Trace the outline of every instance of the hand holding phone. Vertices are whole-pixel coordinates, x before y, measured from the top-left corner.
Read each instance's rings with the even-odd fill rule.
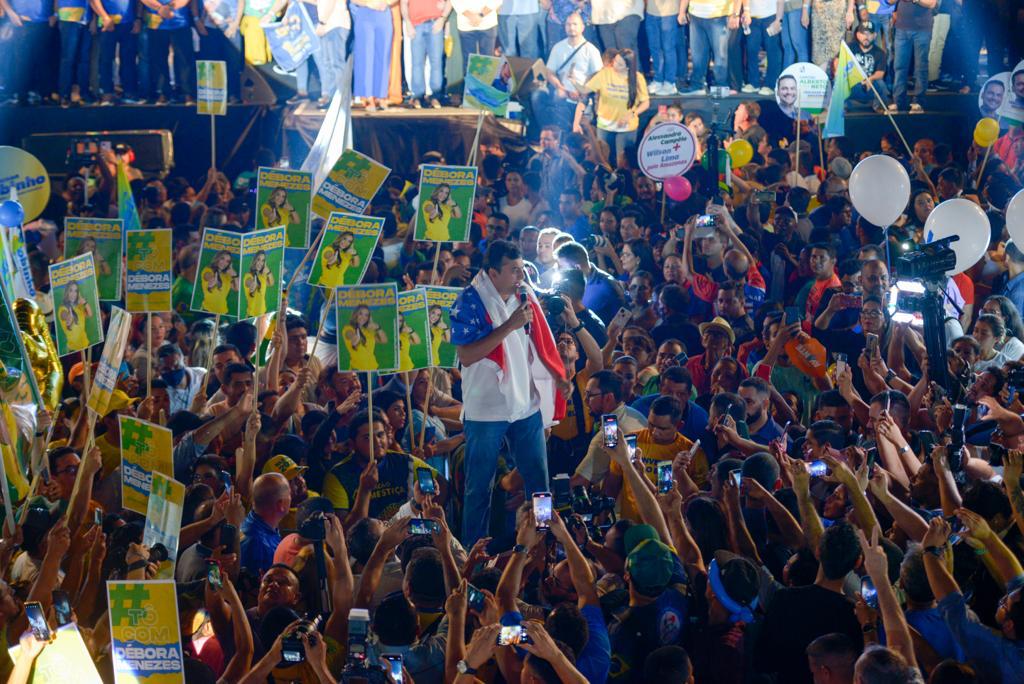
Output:
[[[207,580],[211,587],[218,590],[223,587],[220,564],[216,561],[212,560],[207,560]]]
[[[48,623],[44,612],[41,603],[35,601],[31,601],[24,604],[26,615],[32,632],[36,639],[43,642],[47,642],[51,641],[53,635]]]
[[[550,527],[550,522],[552,515],[552,500],[550,492],[538,492],[533,494],[532,500],[533,510],[537,531],[547,531]]]
[[[618,443],[618,428],[617,417],[613,414],[604,414],[602,417],[602,427],[604,438],[604,445],[608,448],[615,448]]]
[[[658,463],[657,469],[658,483],[658,489],[659,493],[667,493],[672,491],[674,484],[674,478],[672,470],[672,461],[663,461]]]
[[[437,493],[432,473],[429,469],[420,467],[416,469],[417,481],[421,493],[425,495],[434,495]]]

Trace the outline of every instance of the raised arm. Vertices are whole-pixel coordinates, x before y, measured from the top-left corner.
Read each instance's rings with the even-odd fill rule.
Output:
[[[551,530],[556,539],[562,544],[569,567],[571,580],[579,598],[578,603],[579,607],[600,605],[595,583],[595,578],[590,564],[583,555],[575,541],[569,533],[559,513],[554,510],[551,521]]]
[[[801,523],[806,543],[810,549],[816,550],[821,537],[824,532],[824,528],[810,495],[809,487],[810,481],[810,476],[805,463],[797,459],[790,459],[787,464],[796,497],[801,518]]]
[[[864,565],[877,591],[878,602],[889,648],[902,655],[911,667],[917,666],[916,656],[908,623],[888,577],[888,561],[884,549],[878,544],[879,528],[875,526],[870,545],[863,531],[857,532],[864,556]]]
[[[353,607],[360,608],[368,607],[381,579],[385,563],[392,557],[396,548],[408,535],[408,529],[411,518],[403,518],[393,522],[389,527],[384,530],[362,573],[360,585],[353,601]]]

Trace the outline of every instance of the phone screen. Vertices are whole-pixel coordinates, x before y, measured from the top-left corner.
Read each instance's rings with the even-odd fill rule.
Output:
[[[526,631],[522,625],[511,625],[509,626],[502,626],[497,639],[497,644],[501,646],[517,645],[527,641]]]
[[[878,602],[877,591],[870,577],[863,577],[861,584],[861,595],[865,602],[871,609],[878,609]]]
[[[467,603],[468,607],[479,612],[484,608],[485,595],[473,585],[467,585]]]
[[[222,588],[221,570],[219,564],[208,560],[207,567],[207,579],[210,585],[218,589]]]
[[[800,311],[799,307],[789,306],[784,308],[785,319],[787,325],[802,321],[803,316]]]
[[[706,228],[715,226],[715,216],[710,214],[699,215],[695,222],[695,228]]]
[[[828,470],[827,464],[821,460],[812,461],[808,466],[808,470],[811,477],[823,477],[827,474]]]
[[[66,592],[56,590],[52,592],[52,597],[56,618],[59,626],[66,625],[72,621],[72,612],[69,598]]]
[[[731,471],[729,473],[734,485],[738,487],[742,486],[742,474],[741,470],[737,469]]]
[[[636,463],[637,443],[637,434],[625,435],[626,444],[628,452],[628,456],[631,462]]]
[[[869,356],[876,356],[878,349],[878,335],[871,333],[865,333],[866,343],[866,348]]]
[[[402,674],[403,658],[401,654],[384,654],[383,657],[388,663],[391,676],[395,684],[403,684]]]
[[[433,476],[430,470],[426,468],[417,468],[417,479],[421,493],[431,495],[436,494],[436,490],[434,484]]]
[[[33,602],[26,602],[24,606],[31,630],[38,641],[50,641],[51,637],[51,631],[48,624],[42,607],[39,602],[31,601]]]
[[[845,372],[847,365],[847,355],[843,353],[836,353],[835,360],[836,374],[839,375],[843,374]]]
[[[536,526],[538,530],[545,530],[549,528],[552,514],[552,505],[551,494],[548,492],[539,492],[534,494],[532,499],[534,516],[536,521]]]
[[[94,525],[98,526],[102,526],[104,517],[104,512],[101,508],[94,509]]]
[[[617,417],[613,414],[604,414],[602,417],[602,426],[605,446],[609,448],[614,448],[618,443],[618,428]]]
[[[365,661],[366,657],[366,648],[369,620],[369,615],[366,609],[351,609],[349,613],[349,657],[355,660],[361,661]]]
[[[658,489],[660,493],[666,493],[671,491],[673,487],[673,482],[672,463],[667,461],[658,464]]]
[[[436,521],[422,518],[412,518],[409,525],[409,533],[413,535],[429,535],[433,533],[437,526]]]

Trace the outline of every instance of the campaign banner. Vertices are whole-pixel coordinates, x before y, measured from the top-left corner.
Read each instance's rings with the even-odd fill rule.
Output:
[[[151,548],[159,542],[168,550],[168,558],[160,563],[157,579],[173,579],[178,548],[185,493],[185,485],[159,472],[153,472],[143,537],[143,544]]]
[[[285,240],[284,227],[278,227],[247,234],[242,237],[241,277],[243,294],[239,319],[250,319],[279,309],[281,289],[281,277],[284,259]]]
[[[288,7],[280,21],[262,24],[274,61],[285,71],[294,71],[314,53],[320,49],[320,40],[316,33],[315,27],[302,2],[292,2]]]
[[[1005,93],[1003,100],[997,111],[998,117],[1002,118],[1004,125],[1019,126],[1024,124],[1024,59],[1014,67],[1008,78],[1009,89]]]
[[[158,425],[129,416],[121,415],[119,419],[120,429],[122,496],[122,507],[146,515],[151,490],[152,474],[158,472],[173,478],[173,442],[171,430]]]
[[[426,295],[422,288],[417,288],[410,291],[400,292],[397,299],[398,311],[399,367],[401,372],[430,367],[431,363],[430,339]]]
[[[154,230],[131,230],[126,233],[127,252],[126,263],[126,310],[134,313],[157,312],[167,312],[172,310],[173,266],[172,229],[156,229]]]
[[[804,62],[789,65],[778,77],[775,87],[776,101],[783,113],[790,118],[806,120],[824,111],[831,96],[831,81],[823,69],[815,64]]]
[[[27,254],[27,244],[25,240],[23,228],[19,226],[12,226],[0,230],[4,237],[6,245],[5,249],[13,262],[14,268],[14,289],[15,297],[21,297],[32,298],[36,296],[36,291]]]
[[[664,180],[670,177],[683,175],[691,168],[695,160],[697,147],[694,135],[686,126],[680,123],[666,121],[657,125],[646,133],[642,139],[637,152],[638,165],[644,174],[653,180]]]
[[[256,200],[258,208],[256,223],[256,230],[280,227],[285,227],[286,248],[308,248],[309,240],[310,213],[312,197],[312,172],[266,167],[259,167],[257,178],[257,195]]]
[[[455,242],[464,242],[468,240],[478,171],[476,167],[464,166],[421,165],[419,189],[419,206],[416,218],[414,239],[422,241]]]
[[[92,253],[87,253],[48,266],[55,317],[56,340],[58,355],[62,356],[88,348],[103,341],[104,332],[100,323],[98,288]]]
[[[218,60],[196,60],[197,80],[197,114],[227,115],[227,75],[226,62]]]
[[[371,158],[356,151],[349,149],[342,153],[318,189],[312,203],[313,212],[326,220],[334,211],[345,211],[359,214],[364,211],[390,173],[390,169]]]
[[[338,357],[339,371],[395,371],[398,367],[398,331],[397,284],[393,283],[367,285],[355,285],[338,288],[336,298],[336,312],[339,331]]]
[[[345,285],[352,285],[361,282],[380,237],[384,223],[383,217],[364,216],[333,211],[324,229],[325,232],[312,263],[308,281],[310,285],[332,289]]]
[[[107,415],[111,395],[116,386],[121,364],[123,360],[131,327],[131,315],[121,308],[112,307],[102,354],[88,392],[87,405],[100,417]]]
[[[107,581],[107,593],[110,619],[111,649],[115,684],[184,684],[182,649],[175,581],[171,580],[148,580],[144,581]]]
[[[239,279],[242,235],[233,232],[207,228],[204,230],[199,261],[197,267],[191,306],[191,310],[224,315],[237,316],[239,309]]]
[[[455,346],[451,342],[451,309],[458,296],[462,292],[462,288],[435,286],[424,286],[426,298],[430,338],[431,358],[430,366],[444,368],[453,368],[457,366],[457,354]]]
[[[121,297],[121,264],[123,225],[122,219],[106,219],[67,217],[65,221],[64,259],[89,253],[93,254],[93,261],[96,273],[100,301],[119,301]]]
[[[486,110],[497,116],[502,117],[506,115],[511,96],[515,89],[515,81],[510,65],[505,57],[488,56],[477,54],[473,54],[468,57],[464,86],[463,107]]]
[[[47,645],[35,659],[27,683],[32,684],[48,684],[66,679],[72,673],[77,684],[102,684],[102,679],[99,675],[91,656],[75,623],[70,623],[55,629],[54,640]],[[18,660],[21,650],[21,644],[17,643],[7,650],[13,662]]]
[[[32,221],[42,213],[50,199],[50,180],[47,172],[40,160],[33,155],[19,148],[10,146],[0,146],[0,201],[14,198],[11,192],[15,193],[24,210],[23,224]]]

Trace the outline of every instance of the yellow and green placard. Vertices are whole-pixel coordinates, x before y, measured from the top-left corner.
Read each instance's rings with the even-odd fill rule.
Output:
[[[105,335],[100,323],[98,288],[92,253],[86,253],[49,266],[49,273],[54,312],[57,350],[60,356],[83,350],[103,341]]]
[[[338,361],[340,370],[361,371],[392,371],[398,369],[398,330],[397,285],[393,283],[368,285],[355,285],[338,288],[336,298],[336,308],[338,327]]]
[[[172,310],[172,289],[173,285],[172,254],[172,229],[156,229],[154,230],[130,230],[126,232],[126,309],[132,313],[155,312],[166,312]]]
[[[312,285],[333,289],[340,286],[357,284],[361,282],[380,237],[384,222],[384,218],[344,213],[333,212],[324,229],[324,234],[312,263],[308,282]]]

